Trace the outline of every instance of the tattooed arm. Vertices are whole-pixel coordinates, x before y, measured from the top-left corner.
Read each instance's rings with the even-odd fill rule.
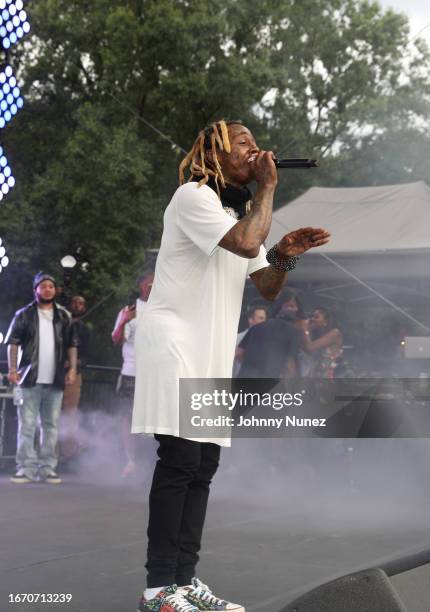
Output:
[[[277,270],[271,265],[267,267],[259,270],[250,275],[251,278],[259,290],[261,295],[266,299],[273,302],[279,295],[284,285],[287,282],[288,274],[289,273]]]
[[[17,372],[18,352],[20,346],[11,343],[8,347],[8,368],[9,370],[8,375],[8,379],[11,384],[18,384],[20,376]]]
[[[326,244],[329,240],[330,234],[322,228],[317,228],[307,227],[291,232],[283,237],[276,245],[278,252],[281,257],[299,256],[310,249]],[[277,269],[271,265],[251,274],[251,278],[258,288],[262,296],[271,301],[275,300],[278,296],[283,286],[287,282],[288,273]]]
[[[260,248],[269,233],[272,217],[273,199],[277,181],[277,175],[272,152],[260,151],[255,159],[253,168],[258,187],[252,206],[252,211],[231,228],[218,244],[222,247],[238,255],[250,259],[257,256]]]

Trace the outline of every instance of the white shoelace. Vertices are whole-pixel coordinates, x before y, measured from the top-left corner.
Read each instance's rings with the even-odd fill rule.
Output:
[[[165,598],[165,601],[173,605],[175,609],[179,612],[194,612],[198,609],[194,605],[190,604],[184,596],[183,592],[179,588],[175,593]]]
[[[203,583],[198,579],[196,579],[196,584],[199,585],[195,587],[192,592],[194,596],[202,599],[202,600],[212,604],[220,604],[224,601],[220,599],[214,595],[209,587]]]

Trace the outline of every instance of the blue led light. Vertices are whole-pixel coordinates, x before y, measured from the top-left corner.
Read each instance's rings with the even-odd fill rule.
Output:
[[[0,0],[0,41],[1,45],[4,49],[8,49],[15,44],[26,34],[30,33],[30,26],[27,13],[24,9],[24,3],[20,0],[10,0],[6,3],[4,0]]]
[[[0,71],[0,129],[4,128],[6,123],[10,121],[13,117],[23,105],[23,99],[11,66],[8,65]]]
[[[14,178],[6,157],[4,154],[3,149],[0,145],[0,200],[2,200],[15,185],[15,178]]]

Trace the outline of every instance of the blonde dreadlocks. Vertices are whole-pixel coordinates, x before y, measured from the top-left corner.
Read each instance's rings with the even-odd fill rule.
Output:
[[[217,155],[217,149],[228,153],[232,152],[228,132],[228,125],[236,124],[240,124],[240,121],[231,121],[227,122],[222,119],[213,123],[201,131],[195,141],[191,149],[181,163],[179,167],[179,181],[181,186],[185,181],[184,171],[188,167],[190,174],[188,182],[197,177],[202,177],[199,181],[198,186],[206,184],[210,177],[214,177],[215,182],[218,194],[220,197],[219,183],[224,189],[226,186],[225,181]],[[212,153],[212,159],[207,155],[210,150]]]

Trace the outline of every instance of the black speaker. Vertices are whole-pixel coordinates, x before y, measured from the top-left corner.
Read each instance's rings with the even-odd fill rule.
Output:
[[[320,586],[299,598],[292,603],[283,608],[280,612],[408,612],[384,571],[380,569],[370,569],[341,577]]]

